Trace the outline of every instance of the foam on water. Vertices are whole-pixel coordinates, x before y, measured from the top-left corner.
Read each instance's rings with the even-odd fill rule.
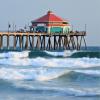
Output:
[[[51,80],[57,78],[58,78],[64,75],[68,75],[70,73],[74,72],[78,74],[79,73],[80,73],[93,76],[99,76],[100,78],[100,71],[98,70],[70,70],[64,69],[58,68],[60,69],[56,68],[31,68],[25,69],[11,68],[6,69],[8,68],[0,68],[0,79],[9,80],[30,80],[45,81]]]
[[[0,53],[0,58],[24,58],[28,57],[29,51],[23,51],[21,52],[10,52]]]
[[[6,52],[0,53],[0,58],[24,58],[29,57],[29,52],[31,53],[31,51],[25,51],[20,52],[16,51],[9,51],[11,52]],[[50,55],[53,56],[57,57],[58,56],[62,57],[66,57],[70,56],[74,53],[78,51],[70,51],[66,50],[61,52],[56,52],[44,51],[39,52],[41,51],[39,51],[35,52],[37,51],[33,51],[33,53],[37,53],[38,54],[38,52],[41,54],[44,52],[49,55],[48,56]],[[33,56],[34,56],[34,55],[33,54]],[[40,55],[38,55],[38,56],[39,56]]]
[[[45,68],[33,69],[20,69],[10,68],[8,69],[4,68],[0,68],[0,79],[15,80],[33,80],[44,81],[53,79],[63,75],[66,73],[70,72],[66,70],[57,69],[53,70],[55,69],[45,69],[47,68],[43,69]]]
[[[56,52],[44,51],[48,54],[54,56],[59,56],[68,57],[72,55],[73,53],[78,52],[76,50],[72,51],[64,50],[66,51],[60,52]]]
[[[50,59],[52,58],[46,58],[39,57],[35,58],[31,58],[33,59],[27,58],[22,58],[24,59],[20,58],[13,58],[5,59],[7,58],[1,59],[0,60],[0,65],[9,65],[22,66],[26,66],[41,67],[58,67],[73,68],[82,68],[95,67],[100,66],[100,59],[98,58],[54,58]]]
[[[82,97],[80,96],[84,97],[88,96],[86,97],[96,96],[100,96],[100,89],[96,88],[91,88],[93,89],[89,88],[75,88],[69,87],[71,88],[67,87],[68,88],[64,87],[65,88],[61,87],[55,87],[51,86],[53,87],[40,86],[36,87],[38,86],[35,87],[31,84],[25,83],[21,82],[23,83],[19,82],[20,83],[16,82],[18,83],[14,83],[14,86],[18,88],[25,89],[29,91],[29,90],[34,91],[39,91],[40,92],[41,91],[42,96],[44,92],[44,96],[46,94],[47,95],[51,92],[52,95],[54,95],[58,96],[56,95],[61,96],[71,96]]]
[[[97,89],[89,89],[91,88],[87,89],[89,88],[85,89],[78,89],[70,88],[67,90],[67,94],[74,96],[86,96],[84,97],[89,96],[100,96],[100,90],[96,88]]]
[[[100,70],[75,70],[75,72],[79,73],[83,73],[84,74],[96,76],[100,76]]]

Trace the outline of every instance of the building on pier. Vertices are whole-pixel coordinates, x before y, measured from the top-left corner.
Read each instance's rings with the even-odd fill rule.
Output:
[[[68,21],[63,19],[64,18],[61,18],[53,13],[52,11],[48,11],[47,14],[37,19],[32,21],[32,25],[30,27],[30,31],[33,32],[49,33],[61,33],[68,34],[69,32],[70,30],[71,32],[71,28]]]

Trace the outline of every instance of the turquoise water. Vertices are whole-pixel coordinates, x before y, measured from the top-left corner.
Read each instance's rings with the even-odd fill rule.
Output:
[[[61,100],[100,100],[100,48],[98,47],[89,47],[88,50],[74,51],[69,51],[65,50],[61,51],[49,51],[43,50],[45,51],[33,50],[24,51],[26,50],[18,50],[14,51],[10,50],[9,51],[5,50],[1,50],[0,57],[0,100],[56,100],[54,99]]]

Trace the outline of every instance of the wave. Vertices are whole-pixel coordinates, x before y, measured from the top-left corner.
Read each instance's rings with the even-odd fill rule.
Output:
[[[76,50],[72,51],[66,50],[62,52],[56,52],[44,51],[48,54],[56,57],[68,57],[77,52]]]
[[[64,97],[68,96],[81,97],[100,97],[100,89],[98,88],[86,88],[88,87],[84,88],[80,87],[81,88],[77,87],[76,88],[74,87],[57,87],[51,86],[53,87],[45,85],[40,86],[42,85],[35,85],[40,83],[36,83],[28,81],[29,82],[21,81],[16,81],[18,82],[14,81],[16,82],[12,81],[10,82],[8,81],[0,80],[0,88],[2,87],[3,90],[1,91],[6,91],[6,90],[9,86],[10,91],[18,91],[18,93],[32,93],[32,95],[38,96],[39,94],[39,97],[41,93],[41,96],[46,96],[44,95],[49,96],[66,96]]]
[[[0,68],[0,79],[9,80],[31,80],[44,81],[54,79],[58,77],[63,75],[64,74],[70,72],[66,70],[65,72],[65,70],[57,69],[54,70],[54,69],[41,68],[37,69],[18,69],[10,68],[8,69],[4,68]]]
[[[29,53],[29,51],[16,52],[11,52],[13,51],[10,52],[0,53],[0,58],[24,58],[28,57]]]
[[[35,69],[37,68],[33,69],[35,68],[25,69],[9,68],[8,69],[4,68],[0,68],[0,79],[7,80],[31,80],[42,81],[46,81],[55,79],[65,76],[65,77],[70,75],[71,74],[74,76],[80,76],[81,79],[81,75],[79,74],[83,74],[84,76],[84,78],[88,76],[86,75],[89,75],[94,78],[95,77],[100,77],[100,70],[69,70],[65,69],[51,68],[39,68]],[[72,74],[73,73],[75,74]]]
[[[98,51],[99,52],[87,51],[75,51],[77,50],[71,51],[67,50],[63,51],[48,51],[44,50],[46,51],[34,50],[32,51],[20,51],[22,52],[18,51],[14,51],[4,52],[0,53],[0,58],[27,58],[25,57],[30,58],[44,57],[47,58],[66,58],[64,57],[69,58],[80,58],[84,57],[93,58],[100,58],[100,52]]]
[[[74,53],[78,51],[67,51],[69,50],[61,51],[45,51],[47,50],[43,51],[39,51],[37,50],[35,51],[36,50],[29,52],[29,58],[43,57],[48,58],[62,58],[69,57]]]
[[[64,57],[70,58],[68,57],[73,58],[80,58],[84,57],[93,58],[100,58],[100,52],[98,51],[78,51],[76,50],[72,51],[68,50],[62,51],[48,51],[44,50],[46,51],[32,51],[29,53],[29,57],[33,58],[34,57],[46,57],[59,58],[57,57],[62,58],[66,58]]]
[[[11,58],[7,59],[9,58],[0,59],[0,65],[4,65],[10,67],[7,65],[14,66],[31,66],[36,68],[39,67],[56,67],[61,68],[59,67],[64,68],[84,68],[99,67],[100,65],[100,59],[98,58],[44,58],[40,57],[29,59],[31,58],[25,58],[21,59],[23,58],[19,58],[15,57],[17,58]]]
[[[100,96],[100,90],[96,88],[97,89],[78,89],[70,88],[68,89],[67,90],[66,95],[74,96],[79,97],[87,97]]]
[[[74,81],[72,82],[77,82],[75,81],[76,79],[79,83],[81,82],[85,82],[83,81],[86,80],[88,81],[86,84],[93,82],[94,82],[97,87],[97,84],[95,83],[95,79],[97,83],[99,83],[98,79],[100,79],[100,71],[90,70],[74,70],[58,69],[44,68],[32,69],[34,68],[28,69],[20,69],[10,68],[8,69],[4,68],[0,68],[0,88],[4,89],[4,90],[9,87],[10,91],[15,91],[13,90],[20,92],[26,92],[30,93],[30,92],[34,94],[40,95],[40,93],[43,97],[43,95],[58,96],[69,96],[84,97],[89,96],[87,97],[97,96],[95,97],[100,96],[100,89],[96,89],[92,88],[93,89],[86,89],[88,88],[81,89],[77,87],[78,88],[61,87],[62,88],[58,87],[58,88],[54,86],[54,87],[50,85],[50,87],[49,88],[48,82],[45,84],[44,80],[45,81],[49,81],[51,85],[53,81],[57,79],[57,82],[61,82],[61,80],[62,78],[63,80],[62,82],[67,82],[62,77],[66,76],[64,77],[67,79],[68,77]],[[71,73],[72,75],[73,75],[74,79],[68,76],[70,76]],[[76,76],[80,77],[79,79],[75,78],[75,75]],[[43,85],[39,85],[42,83],[44,83]],[[92,81],[91,78],[89,78],[90,77],[92,77]],[[81,84],[85,84],[84,83],[81,83]],[[81,73],[82,75],[79,74]],[[86,75],[90,75],[88,76]]]
[[[99,76],[100,78],[100,70],[75,70],[76,73],[80,73],[88,75],[97,76]]]
[[[0,58],[24,58],[29,57],[30,58],[43,57],[68,57],[72,54],[76,52],[77,51],[65,51],[59,52],[55,52],[51,51],[53,52],[48,51],[44,50],[46,51],[35,50],[33,51],[21,51],[23,52],[18,51],[14,51],[4,52],[0,53]]]
[[[36,94],[40,93],[38,94],[42,94],[42,97],[44,93],[44,95],[57,96],[68,96],[83,97],[92,97],[97,96],[95,97],[100,96],[100,89],[96,88],[91,88],[93,89],[89,88],[74,88],[70,87],[69,89],[69,87],[67,88],[63,87],[65,88],[61,87],[62,88],[56,87],[51,86],[53,87],[39,86],[34,87],[32,83],[32,85],[27,83],[25,83],[21,82],[23,83],[18,82],[20,83],[15,83],[14,86],[19,89],[26,91],[30,92],[29,91],[37,93]]]
[[[96,70],[74,70],[70,71],[70,72],[58,77],[56,80],[61,82],[63,85],[63,82],[67,82],[71,83],[71,82],[76,84],[77,86],[79,83],[79,86],[81,82],[81,86],[87,85],[88,87],[89,85],[90,84],[97,87],[98,85],[99,87],[100,77],[100,70],[96,71],[98,70],[94,71]]]
[[[98,51],[94,52],[96,51],[78,51],[80,52],[75,52],[69,57],[74,58],[80,58],[84,57],[93,58],[100,58],[100,52]]]

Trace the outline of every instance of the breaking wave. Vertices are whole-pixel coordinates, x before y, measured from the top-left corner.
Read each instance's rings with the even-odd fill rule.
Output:
[[[0,79],[15,80],[33,80],[44,81],[54,79],[63,75],[66,73],[70,72],[66,70],[56,69],[55,70],[53,69],[42,68],[36,69],[30,68],[32,69],[20,69],[10,68],[8,69],[4,68],[0,68]]]
[[[44,51],[48,54],[56,57],[68,57],[77,52],[76,50],[72,51],[64,50],[66,51],[60,52],[56,52]]]
[[[8,52],[0,53],[0,58],[25,58],[29,56],[29,51],[23,51],[21,52]]]
[[[4,68],[0,68],[0,79],[9,80],[33,80],[42,81],[46,81],[50,80],[64,76],[67,76],[71,73],[75,73],[72,75],[76,75],[83,74],[85,78],[88,74],[89,75],[94,78],[95,77],[100,77],[100,70],[69,70],[65,69],[51,68],[39,68],[35,69],[37,68],[33,69],[35,68],[25,69],[9,68],[8,69]]]
[[[67,50],[63,51],[55,51],[57,52],[53,51],[48,51],[44,50],[46,51],[32,51],[29,53],[29,57],[33,58],[34,57],[46,57],[59,58],[57,57],[62,58],[66,58],[64,57],[69,58],[69,57],[72,58],[80,58],[84,57],[93,58],[100,58],[100,52],[98,51],[76,51],[78,50],[71,51]]]
[[[44,58],[40,57],[29,59],[31,58],[25,58],[21,59],[23,58],[19,58],[15,57],[17,58],[11,58],[7,59],[9,58],[0,59],[0,65],[4,65],[19,66],[32,66],[37,68],[38,67],[59,67],[57,68],[61,67],[64,68],[62,67],[67,68],[83,68],[96,67],[100,66],[100,59],[98,58],[51,58],[53,59],[49,58]]]
[[[12,51],[0,53],[0,58],[27,58],[25,57],[30,58],[44,57],[49,58],[59,58],[57,57],[62,58],[80,58],[84,57],[93,58],[100,58],[100,52],[99,51],[95,52],[91,51],[75,51],[77,50],[71,51],[67,50],[63,51],[55,51],[57,52],[53,51],[45,51],[47,50],[43,51],[33,50],[35,51],[21,51],[23,52],[16,51]]]

